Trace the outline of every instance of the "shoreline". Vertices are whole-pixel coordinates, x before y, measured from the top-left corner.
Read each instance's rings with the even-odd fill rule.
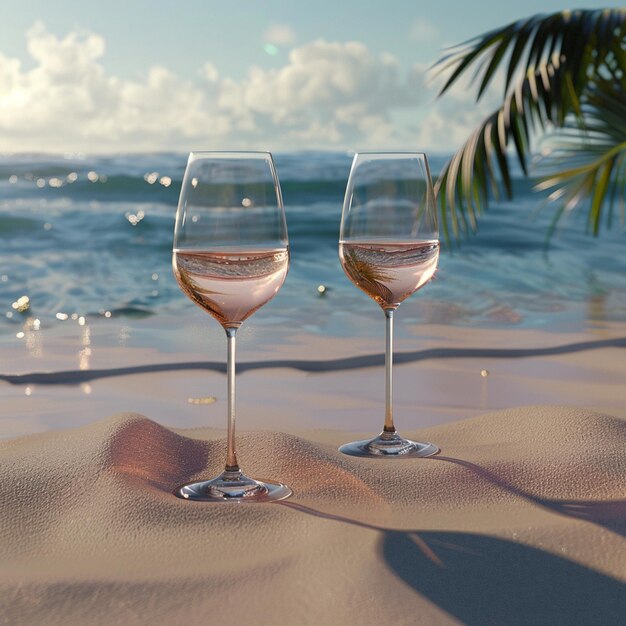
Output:
[[[171,428],[225,427],[225,346],[219,329],[207,332],[194,323],[182,328],[172,328],[170,320],[153,320],[124,345],[118,343],[125,326],[106,324],[64,328],[65,333],[36,335],[20,354],[2,345],[0,439],[86,424],[114,413],[135,411]],[[394,395],[397,426],[401,431],[451,422],[495,410],[528,405],[567,405],[590,408],[626,419],[622,385],[626,377],[626,324],[607,323],[591,326],[584,332],[549,332],[524,329],[468,329],[442,325],[421,325],[419,337],[404,337],[396,343],[394,363]],[[326,337],[295,331],[281,337],[279,329],[252,328],[240,341],[237,368],[238,429],[247,430],[280,430],[286,432],[321,429],[370,432],[382,424],[384,393],[384,357],[381,338],[346,338]],[[149,342],[156,337],[164,343],[154,348]]]

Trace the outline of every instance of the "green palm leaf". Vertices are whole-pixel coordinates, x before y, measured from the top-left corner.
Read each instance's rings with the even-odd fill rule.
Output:
[[[433,67],[437,73],[450,73],[439,95],[445,94],[471,66],[480,65],[473,79],[478,82],[477,99],[481,99],[500,67],[506,70],[502,105],[484,120],[446,165],[436,184],[444,236],[448,237],[476,229],[477,217],[487,206],[489,192],[496,197],[503,193],[513,196],[508,153],[512,147],[523,172],[527,174],[533,140],[549,126],[557,129],[557,136],[570,141],[568,150],[564,143],[558,152],[562,158],[580,153],[581,132],[587,135],[585,150],[588,157],[591,144],[596,155],[612,151],[612,157],[588,159],[584,172],[568,169],[554,173],[540,184],[539,188],[558,187],[552,199],[564,199],[568,210],[591,198],[589,219],[592,232],[598,233],[601,212],[609,194],[612,199],[623,193],[624,158],[621,146],[626,139],[623,108],[626,101],[626,8],[618,9],[565,11],[549,15],[534,16],[486,33],[454,48]],[[597,165],[593,179],[590,168]],[[557,211],[557,218],[564,213],[563,208]],[[570,142],[577,136],[578,144]]]
[[[561,131],[550,142],[554,149],[550,157],[543,164],[554,170],[535,187],[539,190],[555,189],[551,195],[562,202],[566,210],[571,210],[586,200],[589,205],[588,228],[595,234],[599,233],[602,208],[608,206],[606,227],[612,226],[615,203],[618,196],[622,197],[621,225],[624,225],[624,186],[626,182],[626,88],[626,78],[609,80],[600,80],[588,89],[582,109],[583,133],[573,119],[568,120]],[[569,166],[562,170],[564,164]]]

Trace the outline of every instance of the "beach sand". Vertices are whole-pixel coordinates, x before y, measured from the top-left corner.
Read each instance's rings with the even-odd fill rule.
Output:
[[[17,353],[4,366],[0,468],[1,514],[0,621],[9,624],[202,624],[223,622],[249,624],[618,624],[626,612],[626,395],[625,327],[606,324],[583,333],[466,329],[429,326],[428,335],[398,344],[396,376],[396,422],[402,434],[436,442],[442,454],[430,459],[380,460],[356,459],[338,454],[339,443],[376,432],[381,425],[383,376],[380,342],[292,335],[283,345],[267,342],[241,355],[239,383],[239,460],[248,475],[287,482],[295,494],[283,503],[249,505],[192,503],[176,499],[170,492],[183,481],[218,474],[224,462],[225,381],[221,350],[208,362],[198,353],[175,354],[138,347],[121,351],[94,336],[89,368],[79,368],[81,344],[50,338],[43,358]],[[215,395],[214,404],[190,404],[187,399]]]
[[[282,479],[292,487],[295,496],[281,504],[209,504],[180,501],[170,494],[178,483],[219,472],[225,443],[209,430],[175,433],[138,414],[119,414],[81,428],[20,438],[0,443],[4,567],[0,573],[5,624],[140,624],[205,623],[376,624],[617,624],[626,611],[625,464],[626,421],[604,414],[564,407],[529,407],[507,410],[410,434],[438,442],[443,452],[433,459],[391,461],[348,458],[335,451],[347,434],[337,432],[318,438],[273,432],[246,432],[239,437],[240,452],[250,474]]]

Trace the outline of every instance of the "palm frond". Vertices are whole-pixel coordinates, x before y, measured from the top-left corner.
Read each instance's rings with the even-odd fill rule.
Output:
[[[488,86],[507,51],[511,50],[506,71],[505,94],[509,89],[517,75],[526,73],[545,63],[556,54],[572,76],[575,87],[585,82],[588,67],[587,63],[580,63],[587,54],[593,58],[592,67],[596,69],[603,65],[608,56],[622,50],[619,39],[623,38],[626,19],[626,8],[614,9],[564,11],[549,15],[539,15],[520,20],[471,39],[464,43],[452,48],[450,52],[432,66],[436,73],[444,73],[447,69],[454,69],[439,92],[440,96],[450,89],[469,66],[485,57],[490,60],[482,74],[477,100],[481,97]],[[525,62],[523,51],[527,50]],[[480,79],[480,72],[475,78]]]
[[[589,88],[582,110],[584,133],[577,132],[578,127],[571,118],[549,142],[555,147],[550,157],[544,160],[544,166],[556,170],[539,181],[535,188],[542,191],[553,189],[551,196],[563,202],[566,211],[570,211],[589,201],[588,228],[594,235],[599,233],[602,208],[608,204],[607,226],[611,225],[615,201],[621,188],[621,196],[626,182],[626,77],[620,81],[602,79]],[[559,169],[566,163],[570,166],[566,169]],[[622,225],[625,218],[622,212]]]
[[[502,105],[486,118],[445,166],[436,184],[444,235],[458,237],[461,233],[476,230],[476,218],[487,206],[489,192],[496,197],[503,193],[510,197],[512,193],[509,152],[512,146],[525,176],[535,135],[549,128],[562,129],[560,138],[585,134],[587,153],[591,142],[602,158],[588,161],[583,172],[571,167],[552,176],[552,184],[558,188],[551,197],[565,200],[568,210],[582,203],[584,199],[591,199],[589,219],[592,232],[598,233],[602,208],[607,198],[616,196],[626,157],[616,147],[626,140],[623,124],[626,95],[626,8],[613,9],[564,11],[550,15],[538,15],[515,22],[472,39],[454,48],[433,66],[436,72],[449,75],[439,95],[448,91],[469,68],[479,66],[473,80],[478,83],[477,100],[481,98],[502,66],[506,71]],[[541,182],[541,188],[547,188],[549,178]],[[614,91],[612,99],[607,88],[610,84]],[[559,218],[565,210],[556,212]]]
[[[451,230],[454,237],[476,229],[476,218],[487,205],[489,189],[496,198],[504,194],[511,198],[512,188],[508,149],[511,140],[514,145],[518,161],[523,171],[527,172],[531,135],[530,128],[536,124],[544,126],[547,121],[555,123],[570,106],[567,96],[567,88],[563,79],[564,71],[555,55],[550,61],[529,73],[505,99],[501,107],[488,116],[444,167],[435,184],[435,192],[439,198],[440,220],[444,227],[444,233]],[[549,96],[559,93],[559,98]]]

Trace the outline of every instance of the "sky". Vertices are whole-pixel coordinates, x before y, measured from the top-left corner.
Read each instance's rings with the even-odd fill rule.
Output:
[[[443,153],[460,145],[474,125],[497,106],[499,92],[490,93],[478,105],[467,86],[437,99],[437,82],[429,69],[447,47],[519,18],[576,7],[551,0],[526,0],[522,6],[497,0],[441,0],[431,3],[405,0],[186,0],[182,2],[115,0],[100,3],[71,0],[3,0],[3,18],[0,22],[0,152],[105,153],[226,149],[310,150],[418,149]],[[585,8],[621,5],[587,2]]]

